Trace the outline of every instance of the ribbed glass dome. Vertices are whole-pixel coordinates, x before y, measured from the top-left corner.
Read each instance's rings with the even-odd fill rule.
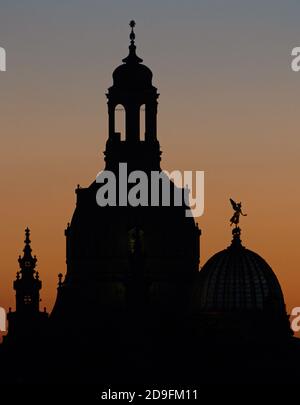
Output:
[[[285,306],[284,299],[281,288],[276,276],[271,268],[263,258],[256,253],[243,247],[239,237],[234,237],[231,246],[211,257],[200,271],[193,298],[193,308],[203,311],[231,311],[254,310],[266,310],[279,313],[285,312]]]

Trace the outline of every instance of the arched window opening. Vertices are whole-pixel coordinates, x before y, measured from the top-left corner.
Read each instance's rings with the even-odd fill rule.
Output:
[[[121,140],[125,140],[126,134],[125,117],[126,117],[125,113],[125,109],[123,105],[119,104],[115,107],[115,133],[120,133],[120,138]]]
[[[145,140],[146,124],[146,107],[144,103],[140,108],[140,140],[144,141]]]

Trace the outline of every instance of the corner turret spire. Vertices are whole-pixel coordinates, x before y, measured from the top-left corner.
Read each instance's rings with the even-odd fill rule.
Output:
[[[30,237],[30,229],[27,227],[25,230],[25,241],[24,239],[25,246],[23,250],[23,257],[19,256],[18,260],[20,267],[20,271],[22,274],[33,275],[35,272],[34,268],[35,270],[37,260],[36,256],[33,257],[31,251],[32,253],[31,245],[30,247],[31,242]]]
[[[16,292],[16,311],[8,313],[9,330],[13,332],[15,338],[26,339],[42,327],[48,316],[47,312],[40,312],[39,308],[40,302],[40,291],[42,287],[42,283],[39,277],[39,272],[35,271],[37,259],[36,256],[32,256],[31,242],[30,237],[30,230],[27,226],[25,230],[25,246],[23,250],[23,257],[19,256],[18,261],[20,267],[13,285],[13,287]]]

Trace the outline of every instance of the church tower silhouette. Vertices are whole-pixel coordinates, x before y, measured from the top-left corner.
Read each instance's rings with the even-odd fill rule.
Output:
[[[109,131],[105,153],[105,169],[115,173],[117,178],[117,191],[121,180],[119,176],[119,165],[126,162],[128,174],[134,170],[141,170],[148,174],[153,170],[161,172],[161,180],[167,183],[170,188],[171,206],[165,206],[160,199],[158,206],[110,206],[100,207],[95,200],[99,185],[95,181],[88,188],[76,188],[77,204],[72,219],[65,232],[66,238],[66,254],[67,272],[64,280],[59,282],[57,298],[51,317],[56,329],[75,328],[85,319],[85,327],[99,329],[104,321],[108,325],[121,324],[124,319],[130,318],[139,319],[138,323],[150,318],[154,320],[176,317],[180,316],[187,308],[192,282],[199,269],[199,243],[200,231],[193,217],[186,217],[186,205],[176,206],[173,198],[175,191],[183,194],[185,190],[177,188],[161,170],[160,165],[161,155],[160,146],[157,136],[157,100],[159,95],[156,88],[152,85],[152,72],[136,54],[135,35],[134,30],[135,22],[131,21],[129,54],[113,72],[113,84],[106,95],[108,100],[108,111]],[[116,109],[121,105],[125,112],[125,139],[115,129],[115,121]],[[145,110],[145,134],[141,134],[140,110]]]
[[[109,137],[106,145],[105,158],[107,170],[115,170],[120,162],[127,162],[129,169],[150,170],[160,170],[160,147],[157,137],[157,100],[159,96],[157,89],[152,84],[152,73],[150,69],[141,63],[143,60],[136,55],[135,35],[134,30],[135,22],[131,21],[130,25],[131,27],[129,53],[127,57],[123,59],[123,64],[116,68],[113,74],[113,86],[109,88],[107,95],[108,101],[109,129]],[[121,105],[125,112],[125,140],[121,141],[121,133],[115,132],[116,107]],[[141,134],[141,117],[145,112],[145,133]]]
[[[16,308],[15,312],[9,311],[8,315],[9,331],[8,338],[14,340],[30,338],[35,335],[38,336],[40,332],[42,332],[48,319],[48,315],[45,308],[43,313],[40,310],[40,291],[42,287],[42,283],[39,277],[39,273],[35,270],[37,261],[36,256],[32,256],[31,242],[30,237],[30,231],[28,227],[25,230],[25,246],[23,250],[23,256],[18,258],[20,269],[17,273],[16,279],[13,284],[14,289],[16,292]]]

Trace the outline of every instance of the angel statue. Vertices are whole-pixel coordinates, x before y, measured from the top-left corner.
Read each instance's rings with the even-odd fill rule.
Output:
[[[240,215],[244,216],[248,216],[242,212],[242,204],[241,202],[237,203],[233,200],[230,197],[230,201],[234,211],[235,211],[233,215],[230,220],[230,225],[231,227],[234,223],[237,229],[239,223],[240,217]]]

